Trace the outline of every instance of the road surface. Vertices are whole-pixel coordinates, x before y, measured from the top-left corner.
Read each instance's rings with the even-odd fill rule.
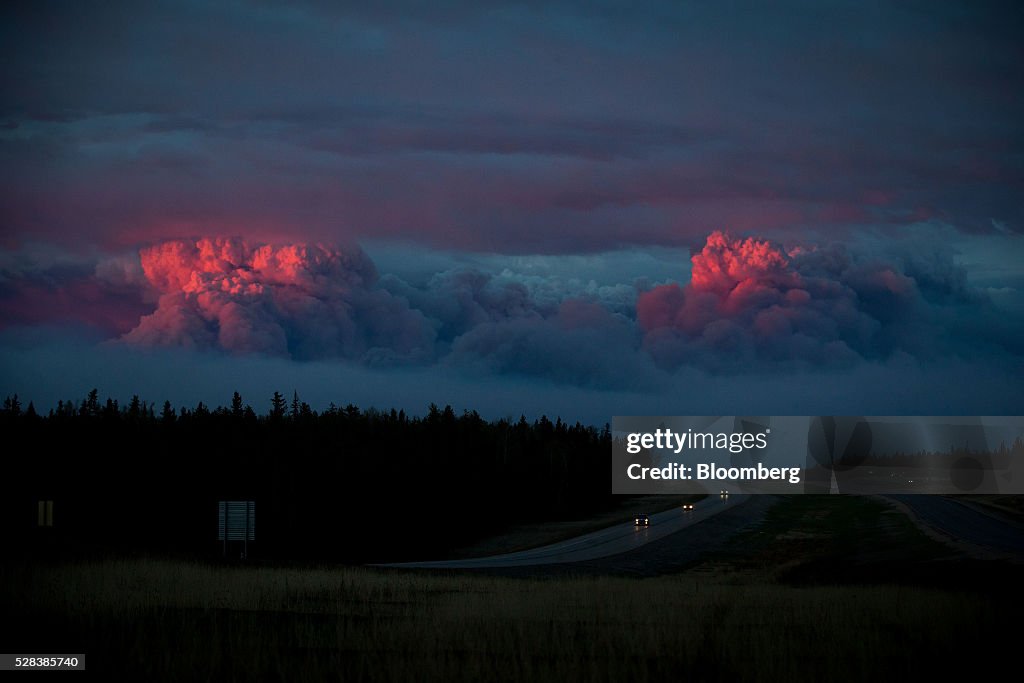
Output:
[[[889,495],[888,497],[907,507],[920,523],[959,543],[964,543],[1002,553],[1017,555],[1024,555],[1024,528],[1011,522],[980,511],[955,499],[934,495]]]
[[[635,527],[631,521],[556,543],[532,549],[488,557],[454,560],[396,563],[378,566],[409,568],[460,569],[525,567],[538,565],[559,564],[588,561],[628,552],[665,537],[739,505],[750,497],[744,494],[732,494],[723,498],[715,494],[695,503],[695,510],[685,511],[678,507],[662,512],[650,515],[650,527]]]

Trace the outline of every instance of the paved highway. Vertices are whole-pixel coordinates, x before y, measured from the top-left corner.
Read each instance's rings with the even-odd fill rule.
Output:
[[[628,522],[553,544],[532,549],[488,557],[458,560],[397,563],[379,566],[414,568],[463,569],[518,567],[587,561],[624,553],[667,536],[745,502],[750,496],[742,494],[732,494],[724,498],[714,495],[696,503],[693,511],[685,511],[678,507],[659,513],[650,515],[650,527],[635,527],[631,518]]]
[[[921,523],[957,541],[997,551],[1003,553],[1024,554],[1024,528],[1013,523],[985,513],[954,499],[935,495],[889,495],[890,498],[906,506],[918,519]]]

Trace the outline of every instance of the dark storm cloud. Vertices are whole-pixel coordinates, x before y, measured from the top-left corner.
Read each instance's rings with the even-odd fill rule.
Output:
[[[592,3],[422,4],[263,3],[210,6],[197,3],[116,4],[30,3],[5,7],[0,47],[5,63],[0,104],[0,203],[8,239],[34,238],[125,246],[166,237],[216,233],[301,241],[392,237],[449,248],[525,253],[575,253],[631,244],[695,244],[714,227],[789,237],[801,230],[836,236],[868,229],[889,233],[908,223],[939,221],[968,234],[992,233],[993,219],[1015,234],[1023,230],[1019,196],[1024,187],[1024,66],[1019,47],[1021,14],[1014,4],[734,3],[660,3],[641,6]]]
[[[152,310],[156,298],[154,293],[147,285],[136,256],[118,257],[82,258],[36,249],[4,254],[0,258],[0,327],[77,323],[92,329],[94,333],[106,337],[122,334],[138,324],[139,317]]]

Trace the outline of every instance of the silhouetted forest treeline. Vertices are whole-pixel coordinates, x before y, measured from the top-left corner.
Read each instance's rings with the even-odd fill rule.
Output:
[[[919,467],[922,462],[927,461],[931,466],[950,468],[963,459],[982,459],[986,462],[988,469],[1009,469],[1011,461],[1024,458],[1024,440],[1018,435],[1010,445],[1003,441],[994,447],[976,448],[964,445],[951,444],[948,450],[941,451],[921,449],[915,451],[873,452],[862,458],[859,463],[862,466],[873,466],[893,468],[898,467]]]
[[[361,561],[435,557],[513,523],[585,515],[610,506],[611,436],[609,430],[545,418],[485,421],[474,410],[456,414],[451,407],[431,405],[424,417],[409,417],[403,410],[362,410],[352,404],[316,412],[295,393],[290,400],[276,391],[263,412],[251,408],[237,392],[227,407],[155,405],[135,396],[126,404],[100,399],[96,390],[80,401],[62,401],[44,413],[12,396],[5,400],[0,420],[8,444],[27,444],[5,457],[4,526],[10,526],[13,538],[33,542],[40,536],[36,516],[37,501],[53,500],[53,527],[44,533],[93,547],[217,553],[217,501],[256,500],[256,541],[250,548],[250,556]]]

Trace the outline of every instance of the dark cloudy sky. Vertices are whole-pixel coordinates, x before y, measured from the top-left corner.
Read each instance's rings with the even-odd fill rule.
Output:
[[[417,413],[430,400],[497,415],[548,412],[594,422],[629,413],[862,413],[1019,412],[1019,380],[1024,369],[1024,20],[1014,2],[434,3],[102,3],[14,2],[0,9],[0,385],[45,404],[99,387],[102,394],[221,403],[238,387],[261,410],[268,392],[297,390],[312,401],[403,406]]]

